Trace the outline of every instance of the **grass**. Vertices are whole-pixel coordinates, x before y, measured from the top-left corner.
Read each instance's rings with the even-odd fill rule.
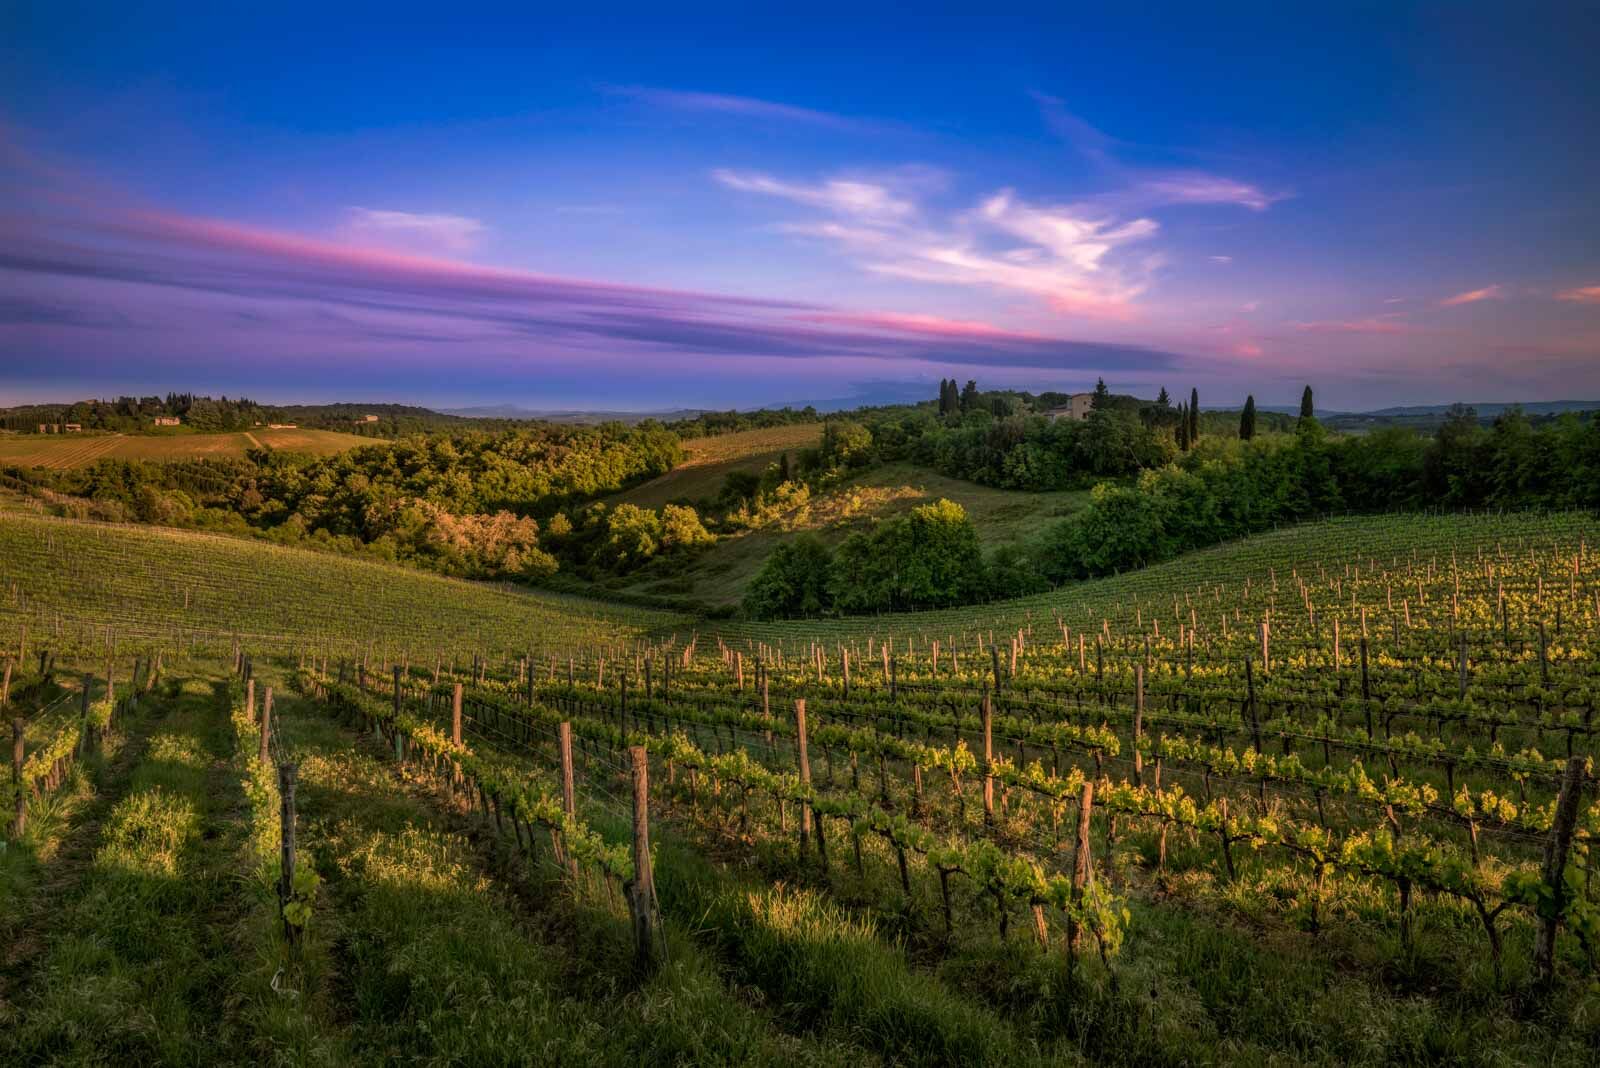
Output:
[[[210,848],[208,840],[222,832],[232,797],[214,769],[227,741],[212,686],[192,684],[171,700],[171,711],[147,744],[124,793],[106,814],[92,859],[73,890],[49,912],[50,942],[18,1001],[21,1012],[12,1026],[0,1029],[0,1050],[9,1050],[18,1063],[202,1063],[221,1038],[222,999],[231,963],[219,933],[229,893],[229,851]]]
[[[377,655],[449,656],[456,650],[520,656],[589,643],[616,642],[678,619],[670,614],[607,606],[557,595],[453,579],[385,563],[216,535],[154,527],[113,525],[0,512],[0,553],[7,588],[0,601],[8,647],[23,620],[53,649],[93,645],[98,637],[82,623],[113,627],[129,646],[159,641],[171,649],[178,631],[216,636],[238,634],[254,649],[316,645],[347,656],[378,640]],[[73,623],[63,632],[62,616]]]
[[[715,497],[728,474],[739,471],[759,474],[786,452],[792,454],[818,443],[821,433],[821,424],[798,424],[691,439],[684,443],[686,458],[670,472],[606,499],[608,504],[629,503],[642,507],[659,509],[664,504],[682,501],[692,502]]]
[[[641,985],[632,975],[632,948],[625,922],[605,895],[590,885],[567,886],[554,868],[528,863],[480,837],[450,794],[431,779],[394,765],[387,750],[341,729],[318,707],[289,694],[280,702],[280,724],[301,768],[302,855],[315,864],[327,882],[298,961],[261,960],[251,984],[263,991],[278,967],[300,996],[297,1016],[258,996],[248,1001],[274,1015],[256,1019],[254,1056],[293,1063],[556,1064],[737,1064],[856,1065],[872,1062],[861,1050],[830,1036],[789,1034],[730,988],[688,938],[675,932],[667,965]]]
[[[277,429],[257,428],[250,431],[223,433],[195,433],[179,432],[143,435],[102,434],[24,435],[0,435],[0,465],[64,469],[84,466],[102,459],[156,461],[183,459],[242,458],[250,450],[260,448],[325,456],[373,443],[373,439],[334,431],[311,429]]]

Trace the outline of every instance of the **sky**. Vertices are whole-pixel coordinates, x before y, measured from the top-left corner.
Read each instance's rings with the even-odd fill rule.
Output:
[[[288,402],[355,401],[634,410],[931,397],[940,378],[1039,390],[1201,391],[1203,405],[1292,404],[1311,383],[1320,408],[1362,410],[1400,404],[1600,398],[1600,9],[1592,4],[1214,4],[1047,6],[960,14],[863,3],[775,11],[671,5],[480,9],[446,21],[437,5],[86,5],[0,4],[0,404],[176,390]]]

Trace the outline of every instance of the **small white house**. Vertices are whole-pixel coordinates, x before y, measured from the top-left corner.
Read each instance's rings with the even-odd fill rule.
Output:
[[[1076,420],[1086,420],[1092,410],[1093,392],[1085,392],[1071,395],[1067,405],[1049,410],[1045,414],[1053,420],[1058,420],[1064,418]]]

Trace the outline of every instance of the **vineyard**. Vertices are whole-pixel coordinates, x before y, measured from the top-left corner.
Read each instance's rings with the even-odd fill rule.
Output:
[[[0,967],[0,1048],[30,1060],[187,1059],[214,1048],[234,1059],[455,1063],[1592,1063],[1600,1032],[1595,705],[1600,696],[1600,525],[1587,515],[1352,518],[1295,528],[1034,598],[925,614],[811,622],[713,624],[501,591],[305,553],[207,539],[13,517],[0,518],[7,717],[16,717],[1,928],[19,946]],[[113,928],[122,909],[140,940]]]

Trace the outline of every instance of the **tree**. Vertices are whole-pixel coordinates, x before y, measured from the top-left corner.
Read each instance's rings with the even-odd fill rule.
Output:
[[[1256,406],[1252,395],[1248,395],[1241,416],[1239,435],[1240,439],[1248,441],[1254,438],[1256,430]]]
[[[1197,388],[1192,388],[1188,411],[1188,441],[1191,448],[1198,443],[1200,435],[1199,430],[1199,405]]]
[[[1314,404],[1312,387],[1306,385],[1302,395],[1300,411],[1300,417],[1302,420],[1314,418]]]
[[[1109,405],[1110,395],[1103,378],[1098,378],[1091,401],[1091,410],[1101,410]]]
[[[666,504],[662,511],[662,545],[671,548],[693,548],[714,543],[716,537],[706,530],[698,514],[692,506]]]
[[[844,467],[862,466],[870,457],[872,446],[872,433],[867,427],[855,422],[846,420],[831,420],[825,423],[819,447],[822,461],[829,466]]]
[[[1186,451],[1190,448],[1189,431],[1189,417],[1186,405],[1179,404],[1179,417],[1176,430],[1176,440],[1180,450]]]
[[[745,612],[754,618],[763,619],[819,616],[833,609],[833,601],[828,586],[833,566],[832,554],[815,535],[803,534],[779,545],[769,557],[747,588],[743,601]]]
[[[1170,407],[1171,402],[1167,391],[1163,385],[1160,390],[1156,403],[1158,407],[1165,408]]]
[[[959,409],[964,413],[973,409],[978,401],[979,392],[975,380],[968,380],[959,397]]]
[[[785,452],[781,455],[778,467],[778,481],[780,485],[791,480],[791,472],[789,454]]]

